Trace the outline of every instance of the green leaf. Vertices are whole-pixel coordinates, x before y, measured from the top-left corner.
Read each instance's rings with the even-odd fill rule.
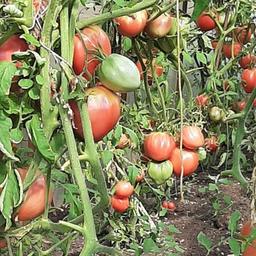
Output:
[[[230,232],[232,237],[233,237],[233,234],[234,236],[236,229],[237,231],[238,221],[240,220],[241,216],[240,212],[237,210],[231,214],[228,225],[228,228]]]
[[[40,121],[38,116],[36,115],[35,114],[29,123],[27,122],[28,123],[29,131],[31,132],[33,144],[36,145],[39,151],[46,159],[50,161],[54,161],[55,159],[56,153],[54,152],[53,151],[46,137],[42,128],[41,127],[41,121]]]
[[[6,117],[3,113],[4,112],[0,112],[0,129],[1,133],[0,140],[0,151],[1,151],[8,157],[16,161],[18,161],[18,160],[14,155],[12,148],[10,136],[10,130],[12,126],[12,122],[10,118]]]
[[[130,166],[127,168],[128,174],[129,179],[130,183],[134,185],[136,180],[136,177],[139,175],[140,171],[136,166],[132,165],[133,166]]]
[[[11,219],[13,211],[14,208],[18,206],[21,202],[23,194],[23,190],[22,186],[20,186],[14,171],[13,170],[10,162],[8,162],[5,166],[7,169],[8,174],[8,178],[3,190],[1,193],[0,198],[0,210],[2,214],[6,221],[5,231],[6,230],[7,230],[11,227],[12,223]]]
[[[40,47],[40,43],[33,35],[29,34],[24,34],[20,37],[24,39],[25,39],[28,43],[33,45],[37,47]]]
[[[130,129],[126,127],[123,127],[124,131],[125,131],[124,133],[128,135],[131,140],[132,147],[136,147],[140,144],[139,139],[136,133]]]
[[[231,250],[234,255],[235,256],[240,256],[240,252],[241,248],[239,243],[236,239],[232,238],[231,238],[228,240],[229,246]]]
[[[34,86],[33,85],[32,89],[30,89],[28,93],[30,98],[34,100],[38,100],[40,97],[40,91],[38,87]]]
[[[34,78],[36,78],[36,82],[40,85],[43,85],[44,81],[44,78],[40,75],[38,75]]]
[[[143,242],[143,251],[146,253],[155,252],[159,252],[160,250],[158,246],[156,245],[155,241],[151,238],[146,238]]]
[[[194,7],[193,13],[192,16],[192,20],[195,21],[205,9],[209,6],[210,0],[193,0],[195,4]]]
[[[111,160],[112,162],[113,157],[113,153],[111,151],[105,150],[107,151],[103,151],[101,155],[102,155],[102,157],[103,165],[106,166]]]
[[[196,56],[197,60],[204,64],[207,64],[207,59],[204,53],[200,52],[196,52]]]
[[[19,86],[23,89],[28,89],[32,87],[33,85],[33,81],[30,79],[21,79],[18,83]]]
[[[130,50],[131,50],[132,46],[132,42],[130,38],[126,37],[124,37],[123,40],[123,49],[126,53],[127,52]]]
[[[182,53],[184,60],[190,64],[193,64],[193,60],[191,56],[188,52],[184,51]]]
[[[17,144],[21,142],[24,136],[23,137],[23,132],[18,128],[14,128],[16,129],[12,129],[10,133],[10,137],[12,141],[13,142]]]
[[[11,87],[11,83],[16,71],[16,68],[14,64],[9,62],[3,62],[5,61],[1,62],[0,63],[0,98],[5,97],[3,96],[9,95],[10,87]]]
[[[212,245],[212,241],[202,232],[200,232],[197,237],[197,239],[199,243],[200,244],[209,252],[211,249]]]

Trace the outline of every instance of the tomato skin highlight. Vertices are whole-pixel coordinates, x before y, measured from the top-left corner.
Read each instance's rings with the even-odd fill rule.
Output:
[[[81,32],[83,43],[80,38],[80,37],[77,33],[74,38],[74,48],[73,67],[76,74],[80,75],[85,68],[91,76],[95,71],[100,62],[97,58],[97,50],[101,50],[103,54],[107,56],[111,54],[111,44],[109,39],[106,33],[98,26],[92,26],[84,28]],[[89,79],[89,75],[85,73],[82,75],[87,79]],[[86,53],[85,48],[87,51]]]
[[[251,93],[256,87],[256,68],[251,68],[253,69],[245,69],[242,73],[241,77],[242,83],[242,85],[246,93]]]
[[[130,197],[133,193],[134,191],[134,187],[132,186],[130,182],[126,181],[119,181],[115,186],[115,195],[119,198],[126,198]]]
[[[111,197],[111,206],[116,212],[123,213],[129,208],[129,199],[127,198],[120,198],[114,195],[114,196]]]
[[[88,108],[92,129],[94,139],[96,142],[100,140],[110,131],[114,128],[118,121],[120,117],[121,108],[120,105],[120,98],[115,94],[103,86],[95,86],[97,87],[87,89],[86,94],[88,97]],[[69,102],[71,108],[73,112],[73,118],[75,126],[74,132],[81,138],[85,138],[83,136],[83,132],[80,115],[77,104],[74,100]]]
[[[160,163],[150,162],[148,166],[148,173],[152,180],[158,185],[160,185],[166,182],[171,176],[173,172],[173,168],[172,163],[168,160],[165,161]]]
[[[28,189],[24,197],[24,199],[17,212],[16,217],[18,221],[26,221],[31,220],[39,216],[43,213],[45,209],[46,193],[47,188],[46,179],[42,174],[39,174],[38,176]],[[22,180],[25,178],[27,170],[24,168],[17,168],[18,171]],[[51,202],[53,197],[53,193],[50,189],[49,196],[49,205]]]
[[[251,54],[249,54],[247,55],[242,57],[239,62],[240,66],[244,69],[251,68],[249,67],[256,64],[256,56]]]
[[[144,29],[145,28],[148,17],[147,12],[146,10],[141,10],[141,11],[134,13],[129,16],[122,16],[114,19],[114,21],[117,25],[118,30],[121,35],[129,37],[135,37],[141,33]]]
[[[145,31],[148,36],[152,38],[161,38],[167,35],[171,29],[173,25],[173,19],[170,14],[164,13],[155,19],[148,22],[145,28]]]
[[[12,54],[14,54],[16,52],[23,52],[28,50],[28,46],[26,42],[17,35],[14,35],[10,37],[0,46],[0,61],[4,61],[11,62],[12,60]]]
[[[128,58],[124,56],[117,54],[112,54],[105,58],[101,64],[99,68],[97,73],[100,81],[104,84],[104,86],[111,90],[115,92],[130,92],[135,90],[140,87],[140,75],[138,70],[134,62],[133,62]]]
[[[180,149],[176,147],[172,153],[169,160],[172,162],[173,166],[173,171],[176,176],[180,176],[181,175],[182,161],[183,163],[183,167],[184,171],[183,175],[186,176],[193,174],[198,167],[199,163],[199,157],[197,153],[192,151],[186,150],[184,148],[182,156],[183,161],[182,159],[181,161],[181,156]]]
[[[238,56],[239,54],[242,50],[242,45],[240,43],[236,42],[232,43],[234,44],[230,43],[225,43],[223,46],[223,53],[225,57],[230,59],[230,58]]]
[[[144,152],[146,156],[156,161],[163,161],[168,159],[171,153],[174,149],[176,146],[175,142],[173,137],[166,133],[160,132],[152,132],[152,133],[146,136],[144,140]]]
[[[182,142],[184,147],[185,147],[188,149],[194,150],[204,145],[204,137],[202,133],[200,128],[196,126],[186,126],[182,128],[183,140]]]
[[[211,16],[204,12],[198,17],[196,24],[197,22],[197,25],[200,29],[202,31],[209,31],[215,28],[216,26],[216,22],[210,17]]]

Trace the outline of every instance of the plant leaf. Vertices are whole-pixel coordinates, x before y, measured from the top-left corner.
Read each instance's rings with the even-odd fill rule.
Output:
[[[194,7],[193,13],[192,16],[192,20],[195,21],[205,9],[209,6],[210,0],[193,0],[195,4]]]

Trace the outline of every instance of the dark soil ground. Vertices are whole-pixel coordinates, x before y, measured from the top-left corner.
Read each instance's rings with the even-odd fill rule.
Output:
[[[185,203],[176,202],[177,208],[175,213],[170,213],[164,220],[167,226],[167,227],[172,224],[181,232],[175,235],[175,240],[185,251],[179,255],[186,256],[206,256],[206,250],[198,244],[197,237],[200,231],[204,232],[212,241],[215,247],[209,256],[227,256],[232,254],[226,242],[220,243],[229,237],[228,226],[228,221],[232,212],[236,210],[240,212],[242,217],[240,223],[241,224],[245,220],[250,218],[250,201],[246,191],[242,190],[239,184],[235,182],[228,185],[219,185],[218,201],[220,204],[220,210],[216,215],[211,204],[216,200],[216,192],[201,192],[200,189],[204,186],[208,186],[209,182],[213,182],[203,174],[199,174],[196,179],[188,182],[185,186],[186,191],[185,196]],[[79,252],[83,243],[82,239],[79,237],[73,245],[73,251],[70,255],[75,256],[79,255]],[[231,201],[230,207],[223,203],[223,197],[230,197]],[[163,252],[159,254],[142,254],[145,255],[173,255],[169,252]],[[124,252],[123,255],[131,255]]]

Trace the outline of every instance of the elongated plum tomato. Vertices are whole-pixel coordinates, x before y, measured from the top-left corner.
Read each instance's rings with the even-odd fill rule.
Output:
[[[182,142],[184,147],[185,147],[188,149],[194,150],[200,148],[198,147],[202,147],[204,144],[204,137],[202,133],[200,128],[196,126],[184,126],[182,130],[183,140]]]
[[[156,161],[162,161],[167,160],[174,149],[176,145],[175,144],[174,138],[169,135],[169,134],[162,132],[152,132],[151,134],[147,135],[144,141],[144,154],[148,157]]]
[[[6,61],[11,62],[12,60],[12,54],[14,54],[16,52],[22,52],[27,50],[28,48],[28,46],[26,42],[17,35],[13,35],[4,42],[0,47],[0,61]]]
[[[141,10],[141,11],[134,13],[128,16],[122,16],[114,19],[114,21],[117,25],[118,30],[121,35],[129,37],[134,37],[138,35],[143,31],[147,21],[148,16],[146,10]]]
[[[114,128],[120,117],[120,100],[118,96],[103,86],[95,86],[97,87],[87,89],[86,93],[88,102],[88,107],[89,115],[91,123],[94,140],[97,141],[101,140],[106,134]],[[83,133],[80,114],[76,102],[70,100],[70,106],[73,112],[73,117],[75,128],[75,133],[83,139]]]
[[[203,94],[199,95],[196,97],[196,103],[197,105],[202,107],[207,106],[208,102],[209,99],[207,95]]]
[[[239,43],[244,44],[248,43],[250,40],[252,35],[252,31],[251,28],[249,28],[245,26],[244,27],[240,27],[236,28],[234,32],[235,36],[235,38]]]
[[[211,16],[204,12],[198,17],[198,18],[196,22],[197,24],[197,25],[201,31],[209,31],[215,28],[216,26],[215,20],[211,18]]]
[[[176,147],[171,154],[170,159],[168,159],[172,162],[173,166],[173,171],[176,176],[180,176],[181,175],[182,161],[183,163],[183,167],[184,173],[183,171],[184,176],[188,176],[195,172],[195,171],[198,167],[199,163],[199,157],[197,153],[192,151],[186,150],[184,149],[182,152],[182,160],[181,157],[180,149]]]
[[[234,57],[238,56],[242,49],[242,45],[241,44],[237,42],[231,43],[228,42],[223,45],[223,52],[225,57],[228,58]]]
[[[83,41],[82,43],[79,34],[75,35],[74,40],[74,48],[73,67],[76,74],[79,75],[85,70],[92,75],[95,71],[99,63],[100,63],[97,57],[100,51],[107,56],[111,54],[111,44],[109,39],[107,35],[100,27],[97,26],[85,27],[81,32],[81,34]],[[86,72],[82,75],[88,80],[89,76]]]
[[[253,69],[245,69],[242,73],[241,78],[242,82],[242,86],[244,87],[245,92],[250,93],[256,88],[256,68],[251,68]]]
[[[156,18],[148,22],[145,28],[145,31],[148,36],[152,38],[161,38],[167,35],[171,29],[173,24],[173,19],[170,14],[164,13],[163,14]]]
[[[31,220],[39,216],[43,213],[45,209],[46,191],[47,188],[46,179],[42,174],[38,173],[38,176],[28,189],[24,197],[24,199],[21,205],[18,209],[16,216],[17,221],[26,221]],[[17,168],[18,171],[22,180],[25,178],[27,169],[21,168]],[[51,203],[53,195],[52,191],[50,191],[49,194],[49,203]]]
[[[131,196],[133,194],[134,188],[131,184],[130,182],[126,181],[120,181],[115,185],[114,190],[115,188],[115,195],[119,198],[127,198]]]
[[[118,54],[112,54],[105,58],[101,64],[98,70],[98,75],[99,79],[104,86],[111,90],[115,92],[128,92],[136,90],[140,87],[140,75],[135,63],[126,57]]]
[[[254,65],[256,64],[256,56],[251,54],[249,54],[247,55],[242,57],[239,62],[240,66],[244,69],[249,68]]]
[[[127,198],[120,198],[115,195],[111,197],[111,205],[112,207],[116,212],[123,213],[129,208],[129,199]]]

